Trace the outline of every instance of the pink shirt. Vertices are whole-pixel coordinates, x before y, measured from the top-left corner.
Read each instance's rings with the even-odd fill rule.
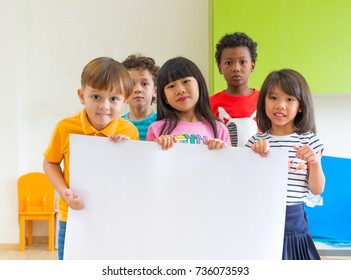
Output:
[[[179,121],[176,127],[171,134],[176,136],[180,141],[181,143],[198,144],[202,144],[207,139],[214,138],[214,134],[211,126],[207,121],[189,122],[183,121]],[[153,123],[149,126],[148,131],[146,138],[147,141],[154,141],[154,139],[160,136],[160,132],[163,125],[165,121],[161,120]],[[225,142],[229,146],[231,146],[230,137],[229,132],[225,124],[221,123],[223,122],[216,121],[217,125],[217,130],[218,134],[217,138]]]

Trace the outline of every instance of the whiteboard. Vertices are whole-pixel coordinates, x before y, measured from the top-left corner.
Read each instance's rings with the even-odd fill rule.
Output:
[[[155,142],[127,141],[113,144],[108,138],[78,135],[70,135],[70,160],[71,188],[83,198],[86,206],[81,210],[69,210],[65,246],[64,259],[73,260],[217,260],[258,260],[262,259],[281,260],[284,230],[287,175],[287,152],[276,149],[270,152],[268,158],[263,158],[253,152],[248,148],[229,148],[209,151],[206,145],[177,144],[166,152]]]

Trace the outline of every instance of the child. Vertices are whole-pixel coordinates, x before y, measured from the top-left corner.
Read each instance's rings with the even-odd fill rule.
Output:
[[[157,94],[158,98],[157,109],[157,121],[149,126],[146,139],[149,141],[155,141],[162,145],[162,149],[167,149],[173,146],[176,142],[196,144],[207,144],[209,149],[217,149],[224,148],[226,144],[230,145],[230,136],[227,128],[222,122],[217,121],[210,107],[208,91],[204,77],[198,67],[191,61],[183,57],[177,57],[167,61],[160,69],[157,87]]]
[[[156,101],[156,86],[159,68],[155,63],[154,59],[137,54],[132,54],[125,59],[122,63],[127,69],[133,81],[133,92],[128,102],[130,110],[130,112],[123,115],[122,117],[130,121],[138,128],[140,140],[145,140],[148,127],[152,123],[156,121],[156,114],[152,109],[151,105]]]
[[[307,218],[304,209],[304,202],[310,190],[316,196],[324,191],[325,179],[321,164],[321,157],[324,146],[320,140],[315,134],[316,129],[312,99],[309,87],[303,76],[294,70],[284,69],[269,74],[262,86],[257,105],[257,123],[262,133],[258,133],[249,140],[246,145],[262,156],[266,156],[270,148],[286,149],[289,153],[288,166],[288,177],[285,230],[283,252],[282,259],[287,260],[303,260],[307,259],[314,260],[321,259],[310,235]]]
[[[240,146],[244,146],[249,138],[258,131],[255,119],[256,115],[256,107],[259,93],[258,89],[248,88],[248,80],[251,74],[254,70],[257,57],[257,44],[249,37],[244,33],[227,34],[223,36],[216,46],[216,52],[215,56],[219,72],[223,75],[227,85],[226,89],[211,96],[210,99],[211,108],[217,117],[226,124],[229,130],[231,139],[231,145],[235,147]]]
[[[108,57],[101,57],[93,60],[88,63],[83,70],[81,77],[81,87],[78,91],[79,100],[83,104],[85,108],[77,114],[63,119],[56,126],[52,134],[50,142],[44,154],[44,159],[43,168],[50,181],[60,196],[58,202],[59,212],[58,257],[61,261],[63,258],[65,234],[68,211],[68,207],[77,210],[82,209],[84,205],[82,200],[78,195],[73,193],[69,188],[69,134],[79,134],[110,137],[112,141],[117,142],[127,139],[139,140],[137,128],[130,122],[119,117],[119,112],[124,106],[126,101],[132,93],[133,84],[126,68],[120,63]],[[63,170],[60,168],[63,160]]]

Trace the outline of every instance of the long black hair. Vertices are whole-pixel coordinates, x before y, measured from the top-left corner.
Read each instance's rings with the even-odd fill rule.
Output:
[[[200,70],[196,64],[188,59],[183,57],[176,57],[166,61],[160,69],[157,84],[157,96],[158,100],[157,105],[157,120],[165,120],[165,122],[161,129],[160,134],[171,134],[179,122],[179,112],[172,107],[167,101],[164,90],[165,86],[174,81],[187,77],[193,77],[197,80],[199,88],[199,98],[195,106],[195,114],[198,119],[208,121],[213,130],[216,139],[218,135],[217,131],[216,118],[210,106],[208,90],[206,82]]]

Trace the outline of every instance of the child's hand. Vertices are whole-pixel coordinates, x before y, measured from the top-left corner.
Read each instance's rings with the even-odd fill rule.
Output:
[[[204,144],[208,145],[208,149],[211,150],[218,149],[222,149],[226,147],[227,145],[226,143],[219,139],[214,138],[212,139],[206,139],[204,142]]]
[[[163,150],[167,150],[172,147],[174,143],[178,143],[180,141],[175,137],[177,136],[169,135],[162,135],[155,139],[155,142],[159,143],[162,147]]]
[[[267,156],[269,149],[269,144],[268,140],[259,140],[254,144],[253,144],[251,148],[254,152],[259,154],[259,155],[263,157]]]
[[[120,142],[126,140],[130,140],[130,138],[128,136],[120,134],[116,134],[109,137],[109,139],[113,142],[115,143]]]
[[[311,147],[307,145],[302,145],[304,146],[300,147],[294,145],[293,148],[297,151],[296,154],[296,158],[300,158],[300,159],[305,161],[309,164],[313,164],[321,162],[320,161],[321,157],[320,153],[316,154],[312,148],[313,147]]]
[[[73,193],[71,189],[68,188],[64,193],[64,199],[67,203],[69,207],[75,210],[79,210],[83,208],[84,206],[84,204],[82,200],[78,195]]]

